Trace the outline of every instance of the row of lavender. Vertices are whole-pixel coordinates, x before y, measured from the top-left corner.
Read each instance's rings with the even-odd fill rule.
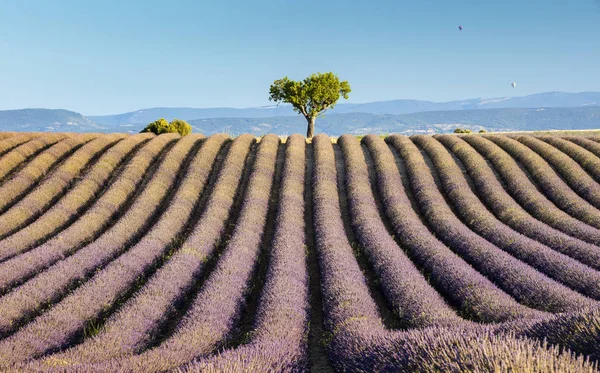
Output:
[[[324,298],[328,329],[333,332],[333,339],[329,347],[330,355],[337,370],[344,371],[462,371],[466,369],[476,371],[591,371],[594,367],[568,354],[560,354],[558,348],[547,349],[545,344],[535,340],[515,338],[514,334],[497,332],[493,329],[462,322],[447,326],[434,325],[421,330],[415,329],[405,332],[393,332],[385,329],[353,253],[344,230],[337,198],[334,159],[331,143],[327,137],[317,137],[315,141],[316,163],[314,184],[315,192],[315,227],[320,254]],[[354,165],[347,167],[348,189],[361,188],[356,184],[360,179],[366,184],[366,165],[356,157]],[[368,188],[363,187],[361,191],[351,192],[350,203],[364,203],[373,205]],[[410,292],[405,292],[404,297],[394,301],[406,302],[405,309],[411,309],[432,300],[411,297]],[[339,140],[343,147],[357,153],[359,149],[355,139],[348,136]],[[416,280],[409,276],[395,281],[411,283]],[[519,329],[522,335],[531,328],[530,324]],[[369,137],[364,141],[374,143],[381,141],[374,137]],[[538,315],[537,320],[545,320],[550,316]]]
[[[26,225],[34,218],[42,213],[47,205],[51,205],[53,200],[60,197],[76,180],[94,161],[99,155],[104,153],[107,148],[111,147],[117,142],[123,139],[125,135],[109,135],[102,136],[86,144],[80,148],[61,164],[30,193],[17,203],[13,205],[7,213],[1,215],[0,220],[0,237],[5,237]],[[35,141],[27,142],[24,146],[30,144]],[[9,155],[13,155],[12,151]]]
[[[125,370],[142,371],[159,371],[174,367],[214,350],[216,346],[226,340],[240,311],[244,293],[256,260],[270,198],[270,186],[273,181],[275,160],[279,140],[273,135],[261,140],[247,190],[240,193],[245,193],[244,201],[236,228],[223,256],[172,336],[159,346],[140,355],[132,355],[152,341],[152,335],[167,318],[172,304],[179,298],[185,297],[195,278],[199,276],[208,257],[213,255],[215,245],[224,228],[242,172],[251,136],[242,136],[234,141],[204,212],[185,243],[169,259],[132,300],[108,321],[104,330],[97,338],[91,339],[64,354],[54,355],[41,363],[46,367],[66,364],[78,370],[105,371]],[[88,363],[126,354],[130,357],[94,365]],[[236,274],[237,286],[233,286],[231,274]],[[173,216],[166,216],[165,223],[173,220]],[[175,202],[173,212],[182,207]],[[181,187],[183,195],[188,188]],[[199,159],[205,158],[206,154],[200,154]],[[194,180],[191,174],[190,183]]]
[[[216,344],[225,340],[239,311],[257,252],[248,250],[248,246],[258,249],[262,231],[255,207],[262,205],[262,221],[266,220],[270,195],[268,185],[272,182],[278,140],[275,136],[262,139],[250,180],[240,218],[226,252],[175,334],[159,348],[131,358],[118,360],[108,367],[88,365],[90,361],[102,361],[111,356],[128,355],[138,352],[152,340],[153,327],[148,324],[149,311],[157,314],[154,329],[164,322],[174,300],[185,296],[186,287],[197,277],[211,251],[202,254],[202,250],[211,250],[222,233],[233,197],[244,167],[244,155],[252,138],[243,136],[235,141],[228,155],[204,213],[187,242],[169,258],[167,262],[138,294],[107,322],[103,332],[96,338],[89,339],[75,348],[41,361],[37,368],[68,365],[80,369],[102,370],[133,369],[162,370],[168,366],[175,367],[195,356],[203,349],[210,353],[216,347],[207,340],[196,336],[206,330],[205,320],[197,318],[212,314],[206,308],[222,307],[224,301],[229,302],[232,321],[226,322],[218,316],[213,322],[226,328],[220,334],[211,329]],[[141,252],[133,256],[134,246],[53,308],[3,341],[4,363],[9,365],[44,353],[68,344],[69,334],[83,325],[77,319],[90,319],[89,313],[100,304],[106,306],[96,295],[99,290],[110,288],[117,295],[121,289],[106,284],[95,291],[81,291],[97,281],[98,277],[122,279],[127,273],[102,275],[123,257],[140,258]],[[304,227],[297,222],[302,220],[304,172],[304,140],[298,136],[288,139],[284,181],[278,209],[280,216],[266,288],[289,286],[288,280],[294,278],[306,286],[307,280],[303,248]],[[271,292],[272,302],[261,302],[259,313],[263,319],[262,326],[257,328],[254,345],[277,343],[268,336],[279,334],[282,341],[294,346],[298,352],[290,354],[288,348],[282,348],[280,357],[271,356],[270,364],[274,366],[286,365],[300,371],[307,361],[297,358],[304,355],[307,307],[307,295],[290,290],[287,295]],[[181,186],[170,207],[153,229],[163,224],[163,229],[144,236],[150,242],[168,234],[169,228],[184,225],[176,219],[186,207],[185,198],[194,195],[189,191],[196,185],[198,174],[208,169],[211,148],[225,139],[215,136],[208,139],[197,156],[195,173],[188,169],[188,183]],[[86,247],[37,276],[32,281],[39,280],[30,290],[44,285],[52,291],[60,291],[60,273],[78,271],[72,267],[82,264],[81,253],[85,251],[95,254],[112,241],[106,241],[93,252]],[[240,277],[237,296],[231,298],[231,272],[239,269],[240,261],[247,267],[246,275]],[[160,184],[161,170],[171,168],[181,160],[167,161],[177,147],[182,148],[185,141],[181,140],[170,153],[150,182]],[[262,348],[249,346],[235,351],[254,360],[264,357]],[[291,307],[298,309],[297,300],[302,300],[298,312],[305,315],[299,321],[292,314],[282,318],[282,308]],[[271,271],[286,271],[293,268],[298,274],[283,278],[275,277]],[[212,242],[206,233],[211,230],[210,224],[217,224],[219,213],[222,217],[220,227],[215,227]],[[44,344],[40,343],[39,336],[50,333]],[[222,364],[224,360],[219,359],[202,364]],[[273,329],[272,320],[278,320],[280,328]],[[8,294],[19,294],[27,284]],[[162,315],[156,312],[162,303],[165,307]],[[289,321],[296,322],[297,327],[289,330]],[[279,254],[281,263],[277,263],[277,248],[284,251]],[[152,193],[145,191],[136,202],[144,200],[143,196]],[[172,280],[176,274],[181,277],[181,283]],[[142,255],[151,256],[146,247]],[[153,356],[156,360],[148,362],[148,358]],[[125,217],[135,208],[131,207]]]
[[[469,143],[478,141],[491,152],[504,155],[495,142],[517,150],[524,139],[465,137],[464,141],[454,136],[404,138],[395,136],[388,139],[390,148],[378,137],[368,136],[363,139],[377,170],[374,197],[360,144],[350,135],[338,139],[343,150],[349,210],[355,236],[402,328],[417,328],[408,332],[386,331],[367,287],[341,222],[332,143],[326,136],[315,137],[314,194],[315,224],[323,281],[322,285],[328,329],[333,335],[328,351],[338,370],[460,371],[467,364],[481,370],[505,369],[590,371],[594,367],[553,347],[547,350],[542,340],[597,358],[598,314],[596,306],[598,279],[595,265],[598,248],[592,241],[595,228],[570,215],[554,226],[530,213],[538,208],[555,212],[543,191],[534,188],[541,206],[521,206],[517,194],[528,187],[503,188],[501,179]],[[29,273],[37,276],[16,288],[29,274],[8,282],[3,310],[17,310],[5,330],[8,337],[0,345],[8,365],[40,356],[41,360],[20,366],[27,370],[126,371],[163,371],[199,358],[181,369],[193,371],[300,371],[306,369],[307,288],[306,265],[297,244],[303,243],[302,208],[304,140],[294,136],[288,139],[275,236],[271,248],[269,269],[250,343],[215,356],[209,355],[232,336],[258,256],[274,171],[277,138],[268,136],[261,141],[234,235],[174,333],[157,347],[153,346],[175,303],[190,295],[191,284],[198,278],[223,229],[246,159],[239,150],[251,144],[251,138],[242,136],[234,142],[202,216],[186,240],[164,254],[192,213],[224,138],[210,137],[190,162],[200,139],[179,140],[128,209],[113,226],[98,229],[104,233],[88,246],[76,246]],[[43,356],[78,341],[78,333],[117,307],[98,335],[61,353]],[[594,170],[593,154],[569,143],[559,145],[586,170]],[[137,281],[163,262],[158,272],[121,307],[121,295],[130,293]],[[404,191],[394,155],[398,153],[410,179],[410,190]],[[510,321],[497,328],[479,326],[465,320],[489,322]],[[467,167],[473,191],[451,153]],[[565,167],[558,180],[581,176]],[[204,172],[204,179],[195,187],[191,175]],[[35,319],[35,315],[47,303],[54,307]],[[29,246],[9,264],[38,248]],[[548,165],[538,160],[537,166],[560,170],[559,164]],[[240,175],[227,178],[227,171],[237,167]],[[71,191],[68,181],[55,195]],[[154,223],[151,218],[157,210],[165,213]],[[374,199],[381,198],[384,209],[379,212]],[[188,181],[176,182],[176,174],[185,174]],[[584,194],[588,184],[577,196],[591,205]],[[565,312],[569,315],[555,317],[546,312]],[[578,232],[592,232],[585,241]],[[410,198],[414,198],[419,210],[412,209]],[[230,201],[220,206],[216,196]],[[173,196],[159,190],[176,189]],[[557,180],[544,174],[540,180]],[[101,268],[86,284],[78,286]],[[39,287],[50,293],[38,295]],[[382,221],[390,220],[390,231]]]

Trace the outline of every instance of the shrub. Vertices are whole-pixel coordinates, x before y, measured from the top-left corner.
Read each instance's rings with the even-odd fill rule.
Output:
[[[454,131],[454,133],[472,133],[472,131],[468,129],[464,129],[460,128],[457,127]]]
[[[165,133],[178,133],[182,136],[186,136],[192,132],[192,129],[190,124],[183,120],[175,119],[169,123],[165,118],[161,118],[153,122],[152,122],[143,129],[142,132],[151,132],[157,135]]]

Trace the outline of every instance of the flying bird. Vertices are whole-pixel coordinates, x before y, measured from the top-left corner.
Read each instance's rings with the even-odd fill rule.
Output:
[[[460,26],[458,27],[461,32],[463,30],[463,26],[462,25],[458,25]]]
[[[512,88],[515,88],[516,86],[516,82],[512,82],[511,84]]]

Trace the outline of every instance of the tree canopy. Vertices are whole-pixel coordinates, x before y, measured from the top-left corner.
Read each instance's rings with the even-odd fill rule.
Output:
[[[296,81],[292,80],[287,77],[277,80],[270,86],[270,93],[269,100],[279,103],[283,102],[291,104],[296,112],[303,115],[307,120],[308,124],[307,137],[312,139],[314,132],[314,126],[316,119],[322,115],[326,110],[334,108],[340,97],[347,99],[351,89],[348,81],[340,81],[337,75],[330,72],[313,74],[301,81]]]
[[[182,136],[188,135],[192,132],[192,128],[190,124],[183,120],[175,119],[169,123],[166,119],[161,118],[147,125],[141,132],[152,132],[158,135],[165,133],[178,133]]]

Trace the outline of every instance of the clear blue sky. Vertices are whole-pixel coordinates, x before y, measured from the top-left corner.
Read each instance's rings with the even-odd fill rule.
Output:
[[[353,90],[349,103],[402,98],[442,101],[466,98],[520,95],[557,90],[573,92],[600,90],[600,0],[474,0],[346,1],[286,0],[231,1],[227,0],[167,1],[0,0],[0,110],[29,107],[64,108],[90,115],[116,113],[157,106],[221,107],[244,107],[268,104],[268,86],[273,80],[286,75],[293,79],[300,79],[313,72],[333,71],[350,82]],[[514,90],[509,86],[513,80],[519,85]]]

